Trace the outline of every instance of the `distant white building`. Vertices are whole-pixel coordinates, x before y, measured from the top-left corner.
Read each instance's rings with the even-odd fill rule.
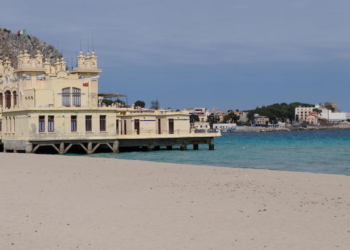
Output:
[[[298,106],[300,107],[295,108],[295,120],[299,120],[297,121],[301,122],[307,121],[307,119],[311,114],[314,110],[315,109],[321,109],[320,105],[316,105],[312,107],[304,107]]]
[[[189,110],[190,115],[191,114],[193,114],[198,116],[200,122],[206,122],[207,120],[207,116],[210,114],[206,108],[195,108],[191,110]]]
[[[230,130],[235,130],[237,126],[237,124],[235,123],[214,123],[213,125],[213,129],[217,130],[221,130],[222,132],[226,132]]]
[[[328,121],[329,122],[333,123],[340,122],[346,122],[349,118],[350,120],[350,113],[342,112],[333,112],[330,110],[325,109],[327,110],[322,110],[322,113],[319,114],[319,118],[322,119],[322,118]]]
[[[346,122],[349,118],[350,120],[350,113],[344,112],[332,112],[332,111],[320,106],[321,105],[316,105],[313,107],[299,107],[295,108],[295,117],[299,122],[303,122],[316,123],[319,119],[322,120],[333,123],[340,122]],[[317,116],[312,120],[315,122],[310,122],[310,120],[313,116]],[[317,109],[321,111],[322,112],[318,113],[313,110]]]

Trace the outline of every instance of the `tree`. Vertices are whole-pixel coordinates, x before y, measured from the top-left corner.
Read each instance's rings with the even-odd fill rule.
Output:
[[[151,100],[151,105],[150,109],[155,109],[156,110],[160,109],[160,104],[158,100],[153,100],[152,102]]]
[[[333,103],[329,102],[325,102],[323,106],[327,109],[332,111],[333,113],[335,111],[335,107]]]
[[[213,128],[213,124],[218,122],[218,118],[213,114],[215,113],[211,113],[207,118],[207,122],[209,123],[211,129]]]
[[[253,122],[254,120],[254,114],[258,114],[262,116],[267,116],[269,119],[271,123],[276,123],[279,121],[284,121],[287,119],[291,121],[294,120],[295,114],[295,108],[300,106],[305,107],[311,107],[315,106],[311,104],[296,102],[294,102],[289,104],[285,103],[276,103],[271,105],[259,107],[253,110],[248,110],[248,114],[247,116],[249,120],[249,121]]]
[[[193,122],[199,121],[199,119],[198,115],[194,114],[191,114],[190,117],[190,123],[195,123]]]
[[[119,99],[118,99],[115,101],[113,101],[109,99],[103,99],[102,102],[102,104],[105,104],[107,106],[111,106],[114,102],[114,104],[119,103],[121,107],[122,106],[125,106],[125,102]]]
[[[138,107],[136,106],[143,108],[145,107],[145,102],[140,100],[137,100],[134,104],[135,107]]]
[[[224,116],[223,118],[223,122],[226,123],[237,123],[238,119],[239,121],[240,116],[232,112],[230,112],[230,113]]]
[[[113,103],[119,103],[121,106],[125,106],[125,102],[119,99],[118,99]]]
[[[322,110],[316,108],[312,110],[315,112],[317,112],[317,114],[323,113],[322,112]]]
[[[108,99],[103,99],[102,102],[102,104],[106,104],[104,105],[108,106],[112,105],[113,101]]]

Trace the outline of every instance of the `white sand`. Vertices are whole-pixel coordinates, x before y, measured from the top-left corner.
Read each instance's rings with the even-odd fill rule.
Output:
[[[153,249],[196,249],[200,250],[209,249],[301,249],[305,250],[316,249],[350,249],[350,177],[344,176],[258,170],[249,170],[122,160],[97,158],[0,153],[0,249],[95,249]]]

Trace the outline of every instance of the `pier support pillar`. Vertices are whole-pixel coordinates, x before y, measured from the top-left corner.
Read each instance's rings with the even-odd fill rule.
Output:
[[[87,154],[92,154],[93,152],[92,144],[90,141],[87,146]]]
[[[172,150],[172,146],[166,146],[167,151],[168,150]]]
[[[209,144],[209,150],[214,150],[214,144]]]
[[[160,150],[160,146],[156,146],[155,145],[154,150]]]
[[[180,146],[180,149],[183,151],[187,150],[187,146],[188,145],[184,144]]]
[[[25,152],[28,153],[32,153],[33,149],[33,147],[32,143],[27,143],[25,148]]]
[[[147,148],[148,151],[153,151],[154,149],[154,145],[148,145]]]
[[[199,145],[197,144],[193,144],[193,150],[198,150],[199,149]]]
[[[59,154],[64,154],[65,150],[64,151],[65,147],[64,149],[64,143],[62,143],[64,142],[60,143],[59,152]]]
[[[113,153],[119,153],[119,141],[117,140],[118,141],[114,141],[113,146]]]

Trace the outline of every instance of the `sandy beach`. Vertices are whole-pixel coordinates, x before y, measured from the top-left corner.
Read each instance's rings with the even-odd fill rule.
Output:
[[[0,249],[159,249],[211,249],[215,250],[232,249],[350,249],[350,177],[334,175],[226,168],[97,158],[0,153]]]

